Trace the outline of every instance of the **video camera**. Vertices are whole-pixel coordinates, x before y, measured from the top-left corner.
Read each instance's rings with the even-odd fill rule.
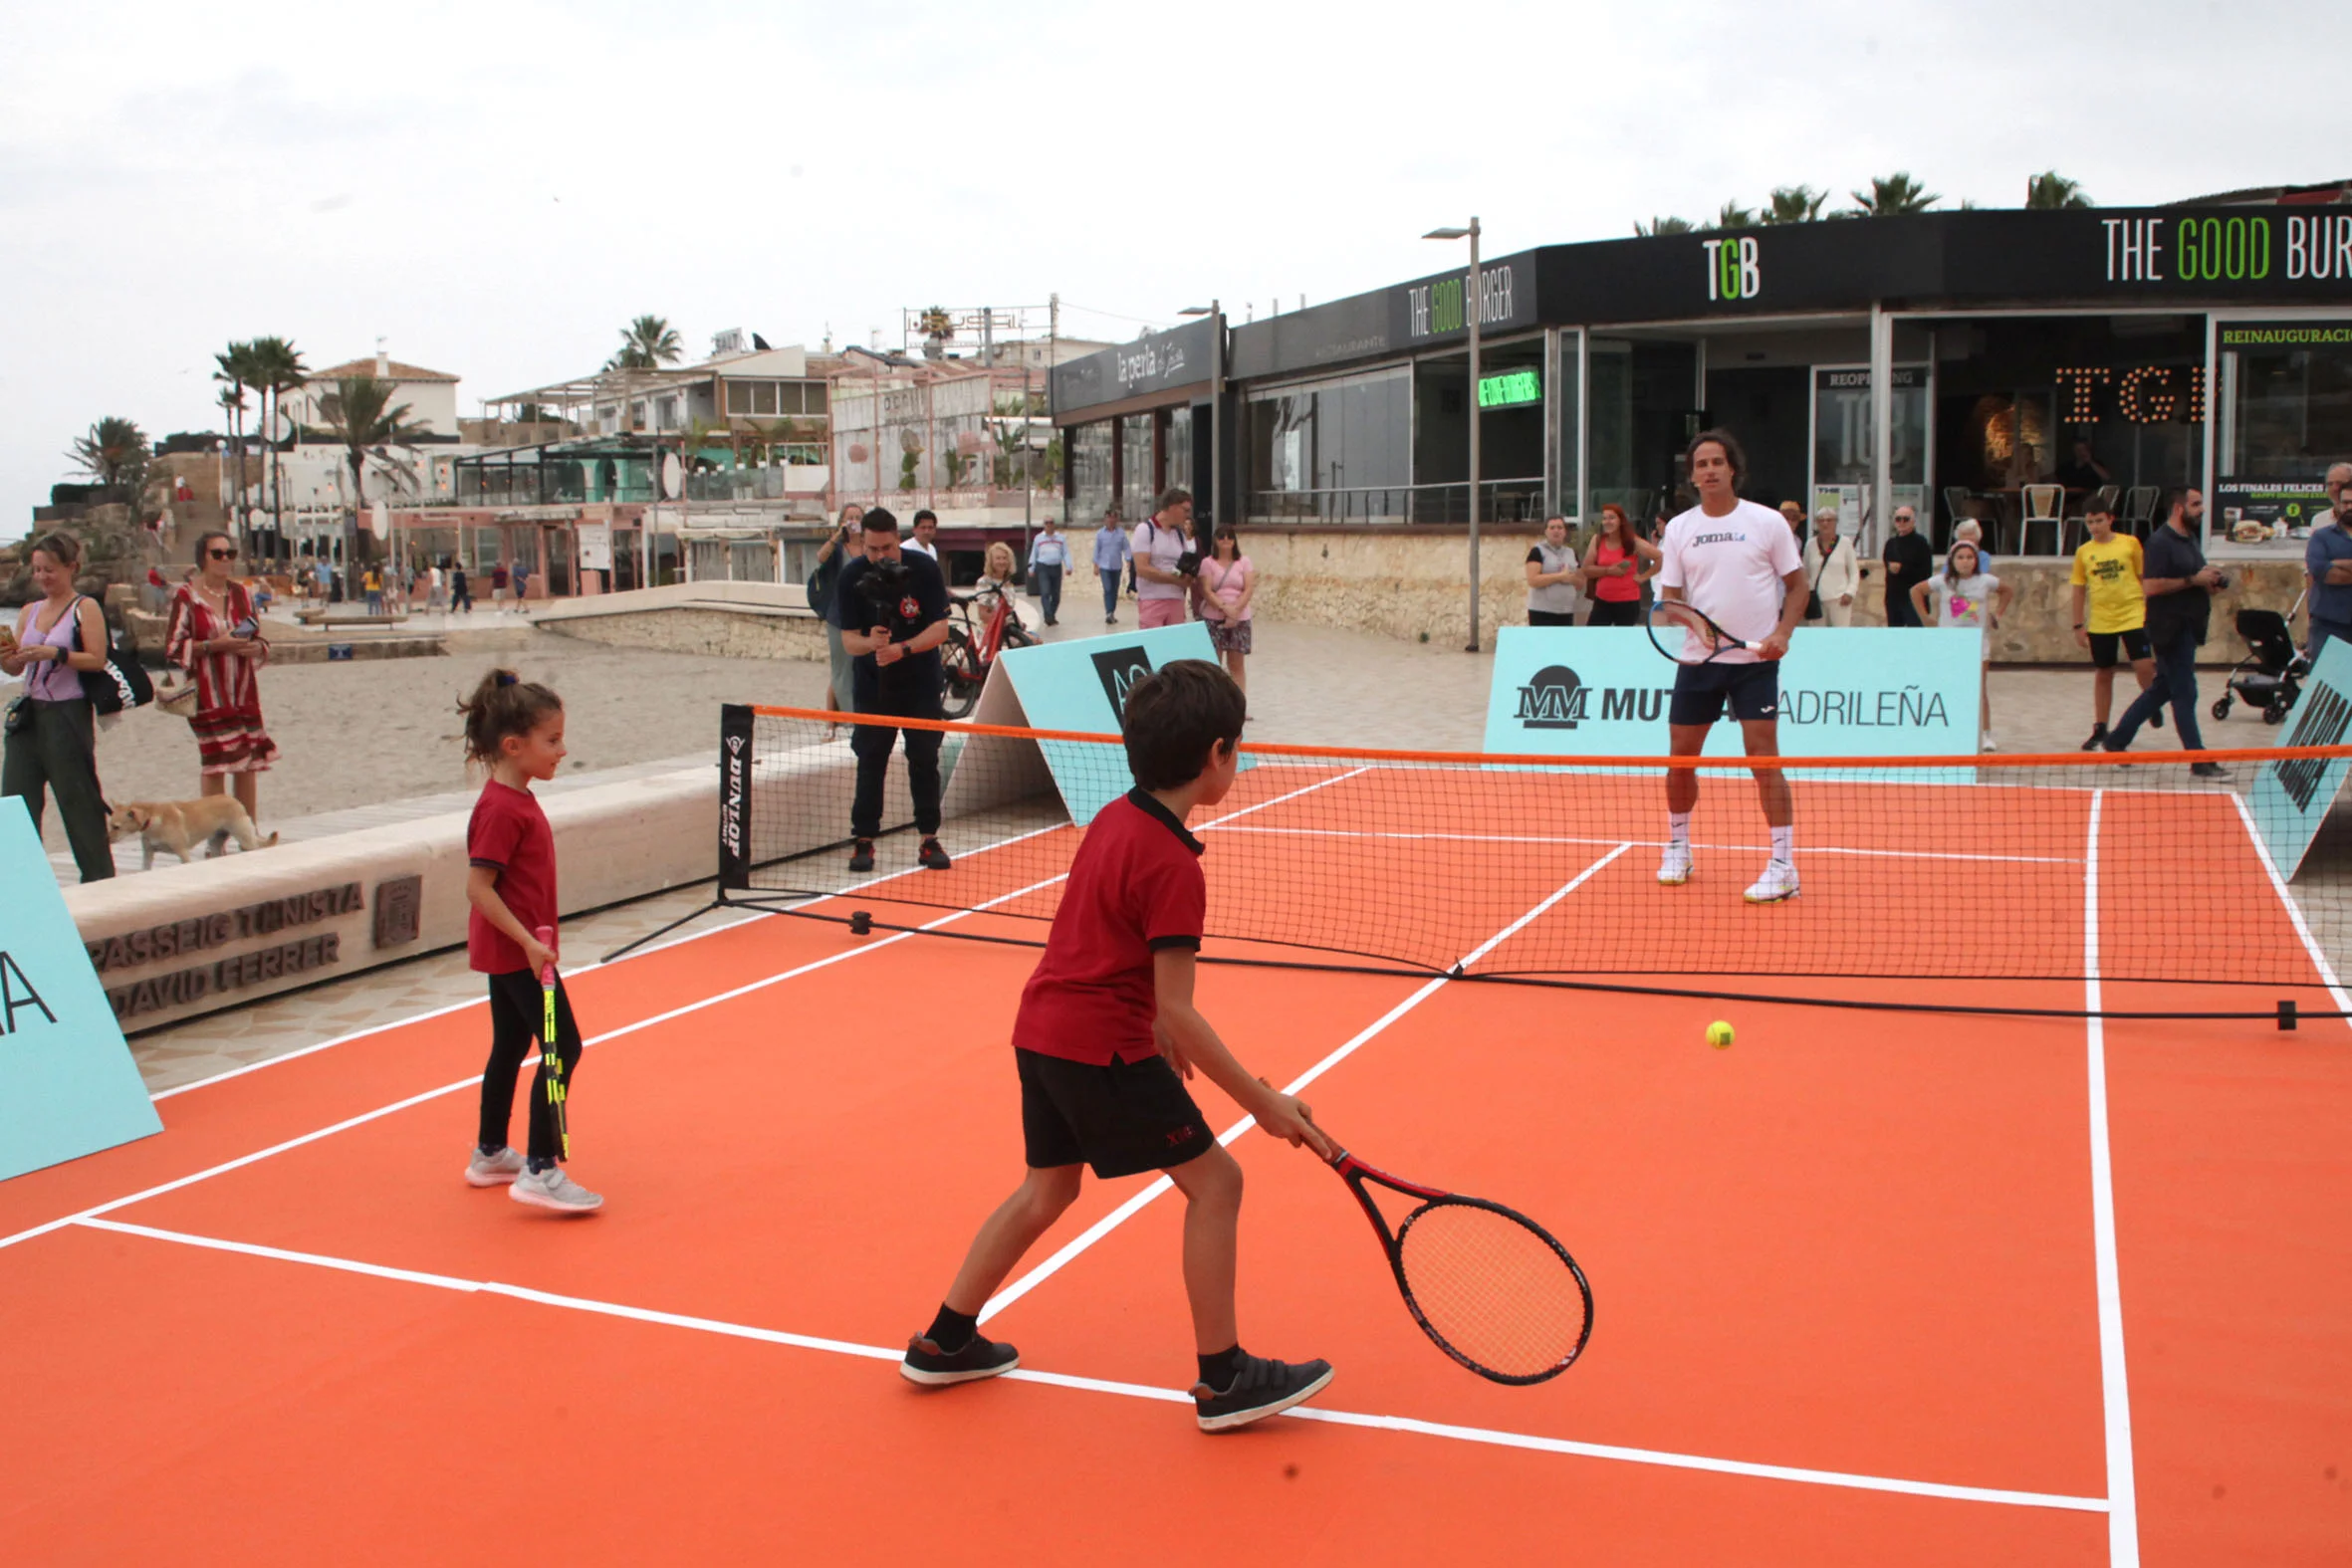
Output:
[[[911,570],[901,559],[869,562],[868,569],[859,579],[859,589],[877,612],[891,613],[908,591],[912,575]]]

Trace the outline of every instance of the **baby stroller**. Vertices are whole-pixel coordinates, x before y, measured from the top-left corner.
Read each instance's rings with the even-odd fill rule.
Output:
[[[2235,698],[2260,709],[2263,721],[2274,726],[2282,722],[2299,696],[2299,681],[2310,673],[2308,661],[2295,649],[2287,618],[2274,610],[2239,608],[2234,617],[2235,631],[2249,649],[2249,656],[2233,669],[2226,681],[2226,694],[2211,706],[2216,720],[2227,719]]]

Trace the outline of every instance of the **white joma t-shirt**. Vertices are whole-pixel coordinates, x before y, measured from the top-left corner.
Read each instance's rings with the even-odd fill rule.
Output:
[[[1680,588],[1684,599],[1734,635],[1746,641],[1762,642],[1776,629],[1783,601],[1785,574],[1801,569],[1801,558],[1792,530],[1780,513],[1742,499],[1728,515],[1713,518],[1696,507],[1671,520],[1660,541],[1662,562],[1654,580],[1658,586]],[[1759,655],[1743,648],[1723,653],[1720,662],[1757,662]]]

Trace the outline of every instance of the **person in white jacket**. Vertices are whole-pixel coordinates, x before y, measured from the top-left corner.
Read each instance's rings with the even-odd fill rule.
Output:
[[[1852,543],[1838,535],[1838,512],[1826,507],[1815,515],[1815,531],[1804,545],[1802,560],[1806,577],[1818,599],[1820,616],[1808,617],[1807,625],[1843,627],[1851,624],[1853,600],[1860,587],[1859,568]]]

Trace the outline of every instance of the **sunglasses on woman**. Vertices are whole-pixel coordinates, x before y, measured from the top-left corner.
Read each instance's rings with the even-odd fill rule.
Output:
[[[235,560],[238,553],[234,548],[225,549],[216,547],[207,549],[206,554],[209,559],[216,560]]]

